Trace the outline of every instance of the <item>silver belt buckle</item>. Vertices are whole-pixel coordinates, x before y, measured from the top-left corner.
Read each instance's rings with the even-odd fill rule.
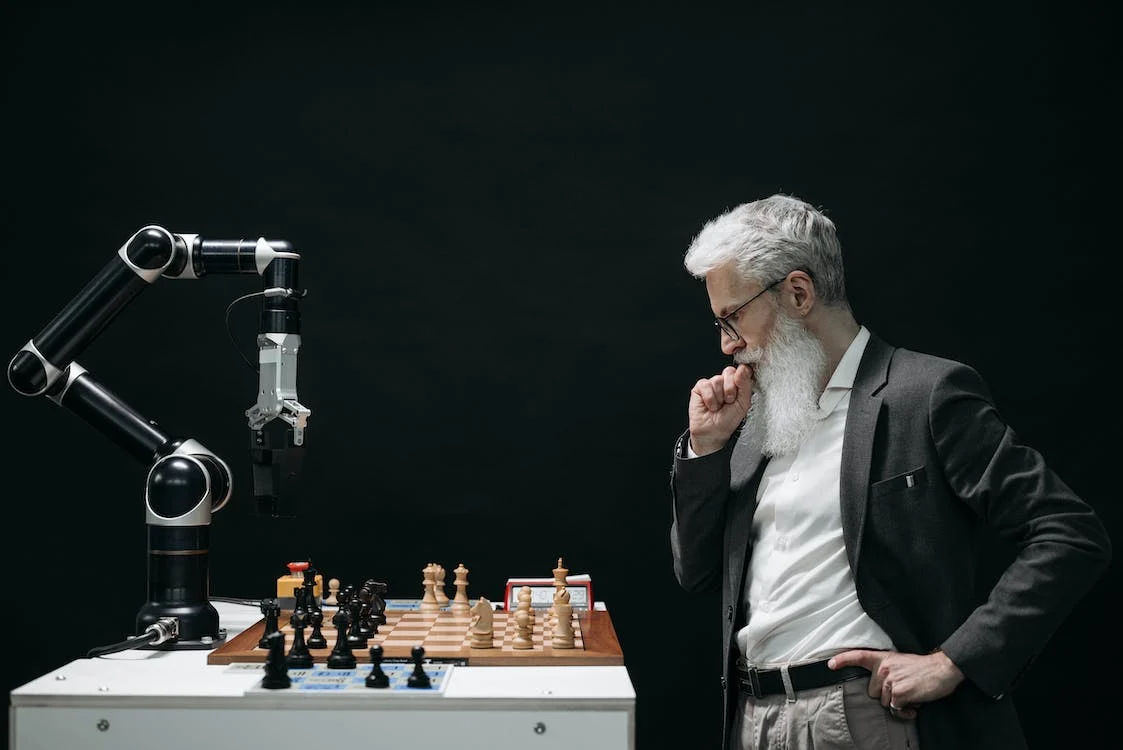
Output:
[[[758,671],[755,667],[751,666],[746,669],[748,676],[748,686],[752,697],[757,698],[763,697],[759,681]]]

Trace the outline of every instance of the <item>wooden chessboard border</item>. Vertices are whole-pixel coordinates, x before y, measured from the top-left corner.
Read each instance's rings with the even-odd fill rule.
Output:
[[[433,657],[462,660],[466,666],[616,666],[624,664],[621,647],[609,613],[605,610],[575,611],[582,647],[571,649],[554,649],[548,645],[533,649],[513,650],[509,648],[473,649],[465,645],[458,649],[442,648]],[[241,662],[265,662],[269,651],[257,647],[265,628],[265,618],[256,623],[208,653],[207,664],[223,665]],[[384,658],[408,658],[413,644],[388,644],[383,640]],[[334,628],[331,628],[328,649],[310,649],[316,664],[325,663],[334,642]],[[458,618],[454,612],[442,611],[428,614],[436,617],[437,621]],[[370,663],[369,654],[365,649],[355,649],[354,654],[359,663]],[[419,615],[415,610],[387,610],[386,615]],[[280,623],[287,623],[293,613],[290,609],[281,612]],[[387,638],[393,640],[393,629],[387,632]],[[504,613],[513,617],[513,611]],[[507,634],[503,644],[507,647]],[[512,629],[505,628],[508,635]]]

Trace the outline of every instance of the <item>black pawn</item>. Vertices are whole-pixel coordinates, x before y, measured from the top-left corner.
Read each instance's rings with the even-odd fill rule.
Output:
[[[322,632],[322,623],[324,618],[323,611],[318,608],[311,610],[309,617],[312,627],[312,631],[306,641],[308,648],[327,648],[328,644],[326,639]]]
[[[371,670],[365,681],[366,688],[388,688],[390,683],[388,677],[382,669],[381,664],[383,657],[383,648],[379,645],[375,645],[370,647],[369,651],[372,664]]]
[[[422,661],[425,651],[422,646],[415,646],[411,649],[411,653],[414,665],[414,669],[407,681],[407,687],[412,688],[429,688],[431,684],[430,678],[425,672],[422,665]]]
[[[283,634],[278,631],[271,634],[265,638],[269,652],[266,660],[264,669],[265,675],[262,681],[262,687],[268,689],[281,689],[291,687],[291,680],[288,675],[284,647],[285,639]]]
[[[337,637],[335,645],[327,660],[327,666],[331,669],[354,669],[357,665],[357,660],[352,652],[347,639],[347,631],[350,620],[349,615],[342,609],[337,612],[332,621],[337,630]]]
[[[304,636],[304,632],[307,622],[307,613],[302,609],[298,609],[293,612],[290,622],[294,631],[293,644],[287,658],[287,664],[290,669],[306,669],[313,666],[313,658],[308,649]]]
[[[279,632],[279,619],[281,611],[279,603],[276,599],[263,599],[260,605],[260,609],[265,618],[265,625],[263,634],[257,645],[261,648],[268,648],[268,637],[275,632]]]

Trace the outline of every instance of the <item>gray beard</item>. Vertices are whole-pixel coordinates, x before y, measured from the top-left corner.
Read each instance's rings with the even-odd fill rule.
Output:
[[[826,355],[821,344],[806,328],[800,320],[781,312],[777,316],[766,347],[740,351],[734,361],[754,365],[754,384],[751,406],[746,416],[743,434],[760,437],[763,455],[774,457],[788,454],[797,450],[814,427],[827,363]]]

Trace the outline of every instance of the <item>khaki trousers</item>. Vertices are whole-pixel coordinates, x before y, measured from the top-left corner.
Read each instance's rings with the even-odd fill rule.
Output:
[[[739,698],[741,711],[735,711],[729,746],[733,750],[919,750],[915,721],[907,721],[896,718],[876,699],[868,696],[869,677],[859,677],[839,684],[793,693],[794,701],[783,694],[755,698],[742,694]]]

